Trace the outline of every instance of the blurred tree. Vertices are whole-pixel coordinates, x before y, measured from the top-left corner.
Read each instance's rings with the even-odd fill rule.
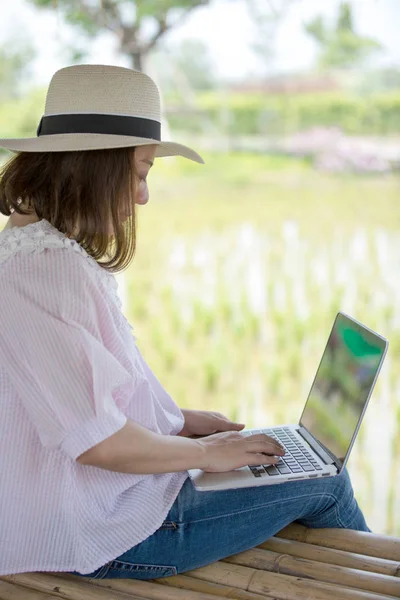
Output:
[[[119,51],[130,58],[132,68],[143,71],[146,57],[164,35],[174,27],[181,23],[188,14],[198,7],[210,4],[210,0],[29,0],[34,4],[41,8],[53,9],[59,11],[67,22],[79,28],[86,33],[89,38],[94,38],[105,31],[113,33],[118,38]],[[81,58],[86,52],[80,49],[73,58]]]
[[[16,47],[15,41],[2,42],[0,49],[0,98],[4,99],[18,96],[22,90],[23,84],[27,79],[34,53],[33,48],[25,43],[25,45]]]
[[[299,0],[278,0],[273,2],[272,0],[247,0],[248,9],[254,25],[254,31],[253,40],[250,44],[250,48],[259,60],[265,72],[268,73],[272,62],[274,58],[275,48],[275,36],[279,25],[286,14],[291,4]]]
[[[350,2],[343,2],[340,6],[336,24],[330,28],[320,15],[304,26],[306,31],[320,47],[320,52],[318,62],[319,66],[323,68],[329,67],[336,68],[351,68],[364,63],[373,53],[382,48],[380,44],[371,38],[357,34],[354,29],[354,23],[352,10]]]
[[[153,64],[156,65],[162,85],[164,93],[167,94],[175,92],[177,86],[182,89],[183,93],[187,94],[189,90],[193,93],[214,88],[216,83],[216,77],[214,69],[214,65],[209,53],[207,45],[200,39],[184,39],[178,43],[172,44],[161,44],[158,51],[152,57]]]
[[[0,129],[2,137],[21,137],[27,133],[31,134],[37,129],[34,121],[38,114],[38,106],[41,113],[43,108],[39,103],[40,91],[32,88],[31,67],[35,52],[29,41],[24,36],[24,41],[16,43],[15,36],[9,35],[9,40],[3,40],[0,46]],[[0,163],[2,155],[7,155],[6,149],[0,149]],[[40,101],[43,105],[43,97]]]

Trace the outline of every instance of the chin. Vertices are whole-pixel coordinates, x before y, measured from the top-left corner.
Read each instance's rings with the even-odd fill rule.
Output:
[[[144,205],[148,203],[149,199],[150,198],[143,198],[145,199],[138,200],[134,203],[141,205]]]

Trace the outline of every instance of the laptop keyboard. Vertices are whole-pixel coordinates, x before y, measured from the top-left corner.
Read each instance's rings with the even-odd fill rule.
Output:
[[[267,465],[248,466],[256,478],[266,474],[270,476],[275,476],[281,474],[299,473],[321,471],[322,467],[317,462],[313,456],[294,434],[290,428],[284,427],[280,428],[258,430],[254,430],[250,432],[245,432],[244,435],[251,435],[257,433],[263,433],[280,442],[286,452],[284,456],[280,458],[279,462],[272,465],[266,464]]]

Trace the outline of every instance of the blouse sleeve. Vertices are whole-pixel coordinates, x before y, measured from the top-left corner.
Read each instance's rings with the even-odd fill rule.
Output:
[[[45,253],[14,256],[13,271],[8,270],[2,277],[0,299],[3,310],[1,322],[0,359],[45,448],[61,450],[74,460],[84,452],[118,431],[126,424],[127,418],[117,405],[118,394],[127,387],[133,391],[135,377],[123,357],[122,341],[111,308],[112,301],[107,295],[105,287],[101,288],[96,273],[83,262],[88,258],[60,249]]]

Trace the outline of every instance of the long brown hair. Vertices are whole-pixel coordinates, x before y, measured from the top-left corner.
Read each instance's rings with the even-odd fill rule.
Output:
[[[134,256],[136,247],[136,227],[135,190],[139,178],[134,164],[134,148],[120,148],[116,149],[62,152],[20,152],[13,156],[0,170],[0,213],[10,216],[12,207],[18,214],[29,215],[34,210],[39,219],[44,218],[68,237],[72,237],[106,270],[114,273],[124,269],[130,264]],[[29,207],[25,210],[17,201],[29,199]],[[108,232],[110,220],[113,224],[114,236]],[[121,222],[121,214],[131,215],[125,222]],[[99,261],[104,257],[108,258],[104,263]]]

